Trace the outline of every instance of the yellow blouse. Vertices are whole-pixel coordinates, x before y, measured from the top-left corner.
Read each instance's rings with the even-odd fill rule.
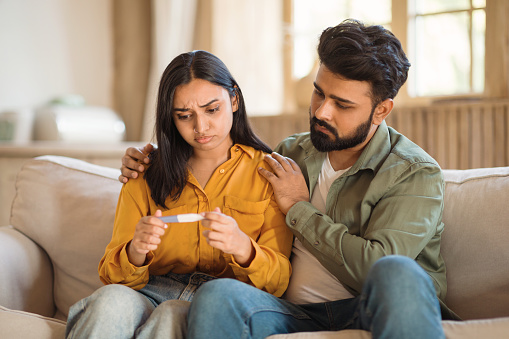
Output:
[[[291,252],[293,237],[292,233],[285,223],[285,216],[278,208],[270,183],[258,173],[257,167],[270,168],[263,160],[264,153],[244,145],[234,145],[230,150],[231,158],[216,169],[204,189],[190,172],[188,182],[177,202],[168,197],[166,201],[167,210],[155,204],[151,197],[150,190],[142,175],[137,179],[130,179],[121,190],[117,207],[112,238],[98,267],[101,281],[106,284],[122,284],[138,290],[146,286],[150,275],[162,275],[171,272],[182,274],[200,271],[214,276],[234,278],[252,285],[279,297],[283,294],[288,285],[291,269],[289,258]],[[163,216],[187,213],[196,213],[211,211],[218,206],[223,213],[232,217],[237,221],[239,228],[249,236],[255,249],[255,257],[248,267],[239,266],[231,255],[209,246],[201,232],[205,229],[200,222],[169,224],[158,248],[147,255],[146,266],[136,267],[128,261],[126,247],[133,237],[136,225],[141,217],[154,214],[157,209],[161,209]]]

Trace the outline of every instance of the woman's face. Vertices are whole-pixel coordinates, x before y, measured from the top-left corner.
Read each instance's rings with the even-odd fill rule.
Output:
[[[194,79],[187,84],[177,86],[174,95],[172,113],[176,127],[179,132],[185,141],[194,148],[195,151],[202,150],[204,151],[228,149],[232,146],[232,140],[230,136],[233,120],[233,112],[237,110],[237,97],[231,98],[226,90],[222,87],[201,79]]]

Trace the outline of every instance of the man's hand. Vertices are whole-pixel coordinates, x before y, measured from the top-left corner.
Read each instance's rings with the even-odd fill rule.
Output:
[[[150,160],[149,161],[148,155],[155,149],[154,145],[149,143],[142,148],[137,148],[131,147],[126,150],[126,152],[122,158],[121,174],[118,178],[120,182],[124,183],[128,182],[129,178],[137,178],[139,174],[143,172],[147,168],[142,164],[148,164]]]
[[[232,254],[239,265],[246,267],[250,264],[254,257],[255,251],[248,235],[243,232],[238,226],[237,222],[231,217],[221,213],[220,209],[216,207],[213,212],[201,213],[206,219],[202,221],[202,225],[209,229],[202,232],[209,245],[222,251],[225,253]]]
[[[259,173],[267,179],[271,184],[274,190],[275,197],[280,210],[286,215],[290,208],[296,203],[301,201],[305,201],[309,202],[309,191],[305,181],[305,179],[299,167],[295,161],[289,158],[282,156],[274,151],[271,155],[266,155],[265,160],[271,167],[274,173],[262,168],[258,168]]]

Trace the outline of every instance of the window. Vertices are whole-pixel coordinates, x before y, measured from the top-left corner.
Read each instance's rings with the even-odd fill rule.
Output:
[[[413,74],[409,81],[409,96],[426,96],[457,95],[477,93],[482,93],[484,89],[484,56],[486,17],[485,10],[486,0],[453,0],[449,1],[435,0],[422,1],[414,0],[409,2],[409,16],[408,53],[413,65]]]
[[[305,0],[293,0],[293,61],[293,75],[296,80],[307,75],[312,70],[317,58],[316,48],[320,34],[325,28],[336,25],[345,19],[350,18],[354,18],[370,24],[380,24],[385,26],[386,28],[391,29],[391,0],[317,0],[313,1]]]
[[[485,12],[486,0],[317,0],[313,1],[303,0],[292,0],[292,6],[286,7],[292,11],[292,31],[293,43],[292,58],[293,66],[291,75],[294,82],[311,72],[316,62],[316,47],[320,33],[324,28],[335,25],[347,18],[356,18],[368,24],[380,24],[389,29],[400,39],[412,65],[407,84],[400,92],[400,96],[409,101],[424,97],[453,96],[480,94],[484,91],[485,38],[486,16]]]

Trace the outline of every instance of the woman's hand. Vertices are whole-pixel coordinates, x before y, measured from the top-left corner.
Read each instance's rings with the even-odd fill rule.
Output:
[[[136,226],[135,232],[133,238],[129,244],[127,250],[129,261],[134,265],[139,267],[144,265],[147,253],[156,250],[161,242],[160,238],[165,232],[167,225],[157,217],[162,216],[162,212],[158,209],[153,216],[148,216],[142,217]]]
[[[231,217],[221,213],[220,208],[215,208],[213,212],[201,213],[206,219],[202,221],[202,225],[210,230],[202,231],[209,245],[222,251],[225,253],[232,254],[238,264],[245,267],[249,266],[255,255],[255,250],[248,235],[241,231],[236,221]]]
[[[150,160],[149,160],[148,156],[155,148],[153,144],[148,144],[141,148],[129,147],[126,152],[122,158],[121,174],[118,179],[121,183],[127,183],[130,178],[137,178],[139,174],[143,172],[147,168],[142,164],[148,164]]]

